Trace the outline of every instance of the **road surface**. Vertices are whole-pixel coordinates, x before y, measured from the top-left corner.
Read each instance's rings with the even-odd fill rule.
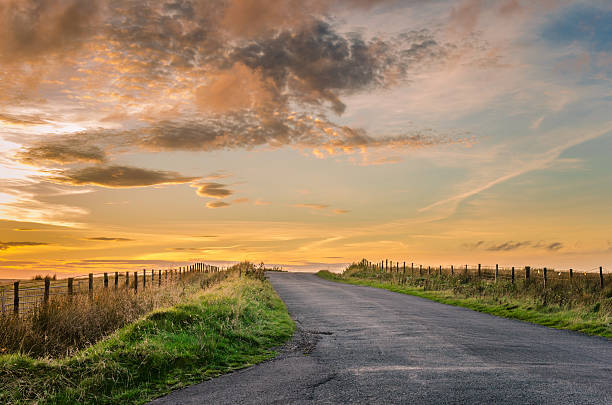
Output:
[[[612,341],[497,317],[384,290],[329,282],[310,274],[268,273],[269,278],[297,323],[298,330],[291,343],[285,346],[276,359],[175,392],[153,402],[157,404],[183,404],[394,403],[437,404],[446,403],[573,404],[612,404]]]

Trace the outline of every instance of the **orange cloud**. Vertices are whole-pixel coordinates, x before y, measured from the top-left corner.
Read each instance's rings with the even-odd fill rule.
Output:
[[[201,109],[217,113],[223,113],[234,110],[258,108],[273,102],[274,94],[271,89],[274,85],[271,80],[264,79],[261,73],[248,67],[241,63],[235,63],[230,69],[218,72],[211,77],[208,83],[197,88],[195,92],[195,98],[197,106]]]
[[[223,198],[232,195],[234,191],[227,189],[225,184],[215,183],[210,183],[196,184],[197,189],[196,193],[201,196],[206,197],[219,198]]]
[[[85,168],[61,171],[59,176],[49,177],[52,181],[74,185],[93,185],[111,188],[119,188],[140,187],[164,184],[176,184],[187,183],[200,179],[196,177],[189,177],[183,176],[176,172],[152,170],[126,166],[93,166]]]

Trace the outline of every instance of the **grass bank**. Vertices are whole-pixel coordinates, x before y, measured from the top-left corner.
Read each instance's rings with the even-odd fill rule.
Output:
[[[477,280],[467,277],[453,277],[433,275],[425,277],[419,276],[384,274],[360,268],[359,264],[353,264],[342,274],[336,274],[324,271],[317,272],[318,276],[328,280],[350,284],[368,286],[416,296],[446,304],[464,307],[477,311],[539,324],[558,329],[566,329],[603,337],[612,338],[612,290],[595,291],[588,295],[583,289],[579,293],[570,289],[556,290],[553,286],[548,290],[519,283],[501,282],[495,283],[485,280]]]
[[[215,286],[192,293],[179,304],[163,309],[156,310],[120,329],[105,339],[68,357],[56,359],[38,359],[22,354],[0,355],[0,403],[142,403],[176,389],[237,369],[249,366],[274,356],[272,348],[281,344],[292,335],[295,327],[282,302],[269,283],[260,277],[241,275],[235,270],[226,279]]]

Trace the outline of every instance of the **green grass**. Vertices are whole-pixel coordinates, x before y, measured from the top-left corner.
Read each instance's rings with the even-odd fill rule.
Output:
[[[427,289],[423,286],[398,283],[391,280],[377,280],[369,278],[349,275],[340,275],[321,270],[317,275],[327,280],[384,289],[395,292],[417,296],[441,303],[464,307],[477,311],[503,317],[525,321],[559,329],[566,329],[608,338],[612,338],[612,323],[607,315],[600,313],[601,304],[599,302],[591,307],[577,306],[572,310],[565,306],[552,304],[545,305],[527,296],[520,296],[512,297],[501,293],[473,297],[460,295],[454,289],[446,288],[437,290]],[[611,297],[605,297],[606,303],[608,307],[612,302]]]
[[[179,388],[225,373],[252,365],[275,356],[272,348],[283,343],[293,334],[295,327],[283,303],[267,281],[234,275],[218,285],[191,297],[185,302],[170,308],[156,311],[122,328],[104,340],[67,358],[52,360],[35,359],[25,355],[14,354],[0,356],[0,403],[142,403]]]

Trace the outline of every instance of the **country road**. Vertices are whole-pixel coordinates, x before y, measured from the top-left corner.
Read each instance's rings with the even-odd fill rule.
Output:
[[[152,402],[156,404],[235,404],[340,403],[403,403],[426,404],[454,403],[565,404],[612,404],[612,341],[496,317],[415,297],[367,287],[339,284],[320,279],[313,274],[269,273],[269,277],[299,328],[292,342],[284,348],[276,359],[178,391]]]

